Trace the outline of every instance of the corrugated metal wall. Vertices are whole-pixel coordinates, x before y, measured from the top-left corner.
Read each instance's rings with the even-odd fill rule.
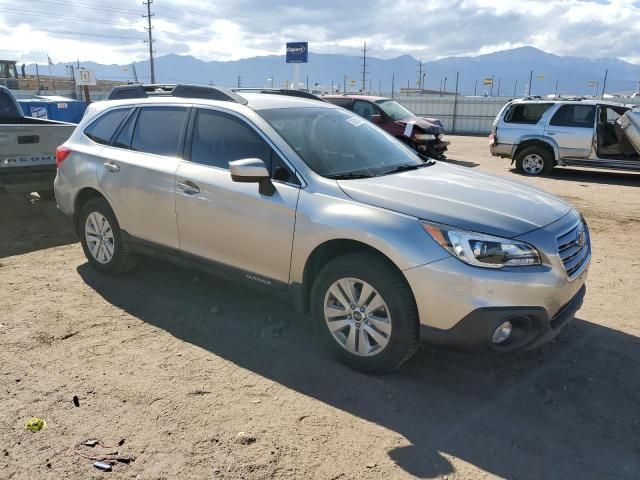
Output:
[[[502,107],[509,101],[512,97],[470,97],[458,96],[456,101],[454,96],[425,95],[411,97],[396,95],[394,99],[419,116],[439,118],[448,133],[485,135],[490,133],[492,123]],[[640,103],[640,98],[625,98],[623,99],[611,99],[623,103]]]

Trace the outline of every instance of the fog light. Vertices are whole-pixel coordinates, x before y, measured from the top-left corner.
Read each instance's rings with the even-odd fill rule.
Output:
[[[513,327],[510,321],[505,321],[496,328],[493,334],[491,339],[494,344],[500,344],[507,340],[510,336],[512,332]]]

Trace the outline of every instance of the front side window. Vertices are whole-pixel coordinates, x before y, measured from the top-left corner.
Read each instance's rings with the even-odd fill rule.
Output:
[[[191,149],[191,161],[202,164],[227,169],[231,161],[250,158],[258,158],[264,161],[266,165],[270,167],[271,148],[255,131],[239,119],[231,115],[216,111],[208,110],[198,110],[193,130]]]
[[[131,149],[142,152],[165,156],[179,156],[180,140],[187,116],[187,112],[186,108],[180,107],[143,107],[138,116],[131,144]]]
[[[561,126],[587,128],[593,128],[595,119],[595,105],[562,105],[554,115],[549,124],[553,126]]]
[[[549,103],[525,103],[523,104],[518,104],[512,105],[504,116],[504,120],[506,123],[527,124],[536,124],[544,114],[553,104]]]
[[[269,109],[257,111],[298,154],[311,169],[320,175],[332,178],[348,178],[369,177],[390,173],[398,168],[417,168],[427,164],[422,161],[415,152],[378,127],[343,109],[318,107]]]
[[[107,145],[120,124],[124,119],[131,108],[122,108],[109,111],[94,121],[84,130],[84,134],[93,141],[100,144]]]

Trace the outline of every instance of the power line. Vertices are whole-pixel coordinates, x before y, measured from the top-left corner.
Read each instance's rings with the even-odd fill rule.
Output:
[[[16,9],[4,8],[0,8],[0,11],[3,11],[11,13],[19,13],[25,16],[35,16],[68,20],[94,23],[111,25],[120,26],[130,26],[130,23],[116,22],[110,22],[103,20],[92,18],[71,16],[61,15],[54,15],[50,14],[26,11]],[[25,22],[19,22],[22,23],[27,23]]]
[[[153,53],[153,48],[152,23],[151,19],[155,14],[151,14],[151,5],[153,2],[153,0],[147,0],[142,3],[147,6],[147,15],[143,15],[143,17],[147,18],[148,23],[148,27],[145,28],[148,30],[148,38],[149,50],[150,67],[151,83],[155,85],[155,73]]]
[[[73,6],[71,7],[89,8],[93,10],[97,10],[117,12],[126,13],[135,15],[139,13],[135,11],[127,9],[97,5],[73,1],[41,0],[29,0],[32,2],[36,2],[48,4],[61,5],[66,7]]]

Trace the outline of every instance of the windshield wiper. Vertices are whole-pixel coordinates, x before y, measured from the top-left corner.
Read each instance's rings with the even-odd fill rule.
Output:
[[[359,173],[347,172],[348,173],[343,173],[327,175],[324,177],[337,180],[350,179],[356,179],[371,178],[371,175],[363,174]]]
[[[428,161],[423,162],[425,163],[419,164],[409,164],[401,165],[392,169],[385,171],[381,172],[378,176],[393,174],[402,172],[414,170],[428,166],[432,165],[436,162]]]

